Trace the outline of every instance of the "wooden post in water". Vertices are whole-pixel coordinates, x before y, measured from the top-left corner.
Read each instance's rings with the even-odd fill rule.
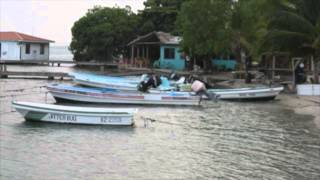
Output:
[[[134,59],[134,45],[132,45],[131,48],[131,58],[130,63],[132,66]]]
[[[100,71],[103,72],[104,72],[105,68],[104,69],[104,65],[101,65],[100,67]]]
[[[276,58],[273,54],[272,65],[272,83],[274,81],[275,73],[275,64]]]
[[[7,70],[6,64],[1,64],[0,69],[0,74],[2,72],[6,72]],[[8,78],[8,75],[4,74],[0,76],[0,78]]]

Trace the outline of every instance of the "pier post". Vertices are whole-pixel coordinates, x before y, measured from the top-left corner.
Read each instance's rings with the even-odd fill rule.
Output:
[[[274,81],[275,75],[275,68],[276,58],[277,57],[273,56],[272,61],[272,73],[271,71],[272,75],[272,83]]]
[[[8,78],[8,75],[6,74],[2,74],[2,72],[6,72],[7,70],[6,65],[5,64],[1,64],[0,67],[0,78]]]
[[[100,67],[100,71],[103,72],[104,72],[104,65],[101,65]]]

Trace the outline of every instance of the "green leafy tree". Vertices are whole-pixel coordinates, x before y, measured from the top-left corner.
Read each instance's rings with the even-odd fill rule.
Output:
[[[141,17],[140,34],[145,34],[154,31],[161,31],[175,33],[175,22],[181,6],[183,2],[187,1],[185,0],[146,0],[148,1],[144,2],[145,8],[144,10],[140,12],[139,16]]]
[[[274,13],[279,6],[283,0],[239,0],[233,1],[232,10],[232,18],[231,22],[232,30],[232,35],[231,41],[232,53],[238,61],[240,70],[245,68],[244,63],[246,58],[250,56],[255,61],[259,60],[261,49],[259,48],[263,42],[263,38],[267,33],[268,18]]]
[[[206,66],[213,56],[215,54],[224,54],[222,53],[230,54],[230,44],[232,31],[231,27],[232,7],[232,0],[209,0],[203,1],[191,0],[186,2],[182,6],[181,11],[178,17],[177,26],[183,39],[181,45],[185,51],[204,60],[204,66]]]
[[[124,9],[120,8],[95,7],[88,11],[86,15],[75,22],[72,28],[72,41],[70,45],[70,49],[74,55],[75,60],[93,60],[106,61],[112,59],[112,56],[123,52],[127,43],[134,38],[137,31],[137,27],[139,19],[136,15],[132,13],[129,7]]]
[[[232,11],[232,18],[231,22],[232,28],[232,37],[231,41],[232,51],[236,56],[237,61],[241,63],[241,53],[245,53],[247,57],[248,56],[258,57],[258,47],[260,43],[261,38],[266,34],[266,30],[267,22],[265,18],[266,16],[265,11],[262,11],[262,7],[265,8],[265,2],[267,1],[262,0],[258,1],[254,0],[237,0],[239,1],[234,1]]]

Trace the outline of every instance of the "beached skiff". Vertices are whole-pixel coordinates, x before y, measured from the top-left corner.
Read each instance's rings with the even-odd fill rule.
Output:
[[[138,84],[142,81],[146,80],[147,76],[148,75],[136,76],[135,77],[131,76],[118,77],[99,75],[89,73],[71,72],[73,73],[69,73],[75,83],[86,86],[92,87],[103,88],[114,89],[124,91],[137,91],[138,87]],[[163,77],[160,77],[162,81],[162,83],[156,88],[152,88],[153,91],[163,91],[174,90],[175,88],[176,87],[170,85],[170,83],[167,78]]]
[[[49,104],[34,103],[28,102],[17,102],[12,102],[12,106],[27,120],[39,121],[60,123],[81,124],[104,125],[131,125],[134,123],[133,118],[134,113],[138,110],[131,108],[103,108],[83,107],[65,106]]]
[[[209,93],[213,94],[216,98],[224,100],[271,100],[275,98],[283,89],[283,87],[257,87],[255,88],[249,88],[229,89],[209,89],[208,92]]]
[[[62,100],[63,101],[67,100],[70,101],[86,102],[93,103],[104,103],[127,104],[140,104],[163,105],[199,105],[200,100],[200,96],[195,96],[194,93],[186,92],[177,92],[173,91],[165,92],[153,93],[131,92],[125,92],[117,90],[112,89],[92,88],[60,84],[53,84],[47,86],[48,91],[52,94],[54,98],[58,101]]]

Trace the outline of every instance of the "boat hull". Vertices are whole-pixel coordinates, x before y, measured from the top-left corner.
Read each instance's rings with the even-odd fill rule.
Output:
[[[47,86],[49,91],[55,99],[59,101],[64,100],[91,103],[101,103],[124,104],[139,104],[162,105],[199,105],[200,97],[196,96],[190,95],[190,93],[174,92],[149,93],[133,92],[110,91],[104,92],[102,90],[72,86],[58,85],[51,86]]]
[[[78,84],[90,87],[105,88],[116,89],[124,91],[137,91],[138,88],[137,87],[138,84],[132,84],[126,83],[128,84],[118,83],[101,83],[89,81],[87,81],[79,79],[73,79],[74,82]]]
[[[49,104],[50,108],[44,108],[40,106],[46,106],[45,104],[31,103],[27,103],[13,102],[12,105],[26,120],[31,121],[37,121],[57,123],[81,124],[100,125],[130,125],[134,124],[133,115],[133,110],[128,108],[128,113],[124,108],[122,113],[121,111],[115,112],[108,112],[108,110],[104,108],[85,108],[88,109],[93,109],[92,111],[72,111],[68,110],[70,106],[63,106],[65,110],[54,108],[59,106],[57,105],[50,105]],[[100,109],[98,111],[94,111],[94,109]]]
[[[221,89],[209,90],[209,93],[213,94],[216,98],[224,100],[239,100],[248,101],[253,100],[251,101],[266,100],[271,100],[275,99],[278,94],[283,90],[283,87],[277,87],[275,88],[261,88],[253,89],[255,88],[249,89],[251,88],[237,89],[227,89],[225,90]]]

